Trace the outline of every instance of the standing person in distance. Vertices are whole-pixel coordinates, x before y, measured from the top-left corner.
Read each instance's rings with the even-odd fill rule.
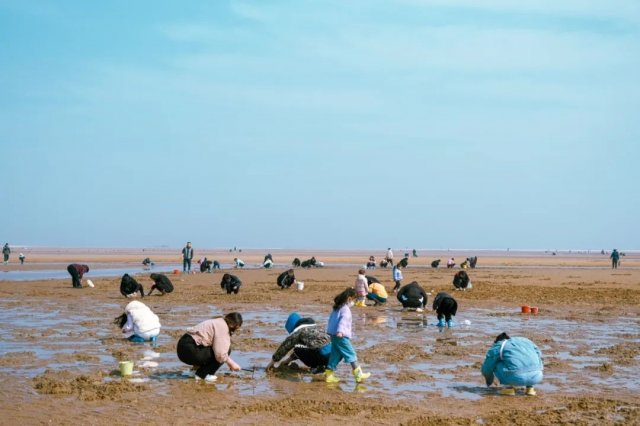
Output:
[[[194,250],[193,250],[191,242],[187,242],[186,246],[182,249],[183,263],[183,272],[190,272],[191,270],[191,265],[194,254]]]
[[[388,248],[385,259],[389,265],[390,264],[392,266],[394,265],[393,260],[393,252],[391,248]]]
[[[5,243],[5,244],[2,251],[5,265],[8,264],[11,251],[11,250],[8,243]]]
[[[613,249],[612,254],[611,252],[610,258],[612,262],[612,269],[617,269],[617,268],[619,265],[620,254],[619,253],[617,250],[618,249]]]

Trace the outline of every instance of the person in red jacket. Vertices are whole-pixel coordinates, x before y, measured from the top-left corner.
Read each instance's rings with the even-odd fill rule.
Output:
[[[67,270],[70,274],[72,278],[72,284],[74,288],[82,288],[81,280],[84,274],[89,272],[89,266],[82,264],[72,264],[68,265]]]

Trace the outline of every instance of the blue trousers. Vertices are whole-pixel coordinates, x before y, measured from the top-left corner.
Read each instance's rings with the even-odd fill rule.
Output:
[[[344,360],[347,363],[352,363],[357,361],[357,356],[349,338],[332,335],[331,338],[331,352],[327,366],[328,369],[335,370],[340,361]]]

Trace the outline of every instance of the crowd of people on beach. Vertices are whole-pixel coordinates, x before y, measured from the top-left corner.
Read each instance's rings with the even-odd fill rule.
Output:
[[[288,335],[279,346],[265,369],[269,371],[297,360],[309,368],[310,374],[323,374],[327,384],[340,382],[335,370],[342,361],[349,364],[356,383],[361,383],[370,377],[371,373],[363,371],[352,343],[353,333],[351,309],[387,305],[389,294],[383,283],[373,275],[367,275],[366,271],[377,268],[375,257],[371,256],[365,266],[358,270],[354,284],[334,297],[326,329],[319,326],[313,318],[301,316],[298,312],[293,312],[287,317],[284,327]],[[231,340],[234,333],[242,327],[243,319],[239,312],[232,312],[223,316],[204,321],[188,329],[177,342],[176,351],[178,358],[192,368],[183,374],[209,382],[217,381],[216,371],[225,363],[231,371],[238,371],[242,367],[230,357]],[[541,351],[533,342],[524,337],[512,337],[503,332],[499,334],[487,352],[481,371],[487,386],[491,386],[496,378],[502,386],[498,392],[505,395],[516,395],[516,388],[523,388],[526,395],[537,395],[534,386],[541,382],[543,377],[543,365]],[[113,320],[132,343],[155,342],[161,330],[160,318],[141,301],[133,300],[127,304],[124,312]],[[393,252],[389,247],[380,265],[391,265],[392,290],[403,309],[420,313],[425,311],[430,294],[415,280],[403,286],[403,271],[408,265],[408,253],[395,263]],[[442,329],[455,327],[454,318],[458,311],[458,301],[448,292],[437,292],[431,306],[437,318],[436,326]],[[452,278],[453,289],[460,291],[473,289],[467,268],[475,268],[478,258],[474,256],[466,259]],[[121,279],[120,292],[125,298],[145,297],[144,287],[132,275],[124,274]],[[164,295],[174,292],[174,285],[164,273],[150,273],[153,283],[146,297],[156,291]],[[87,264],[74,263],[67,266],[73,288],[82,288],[82,278],[91,270]],[[240,278],[232,273],[223,273],[220,288],[228,294],[238,294],[242,286]],[[278,274],[275,285],[284,291],[298,284],[293,267]],[[190,242],[182,249],[183,273],[190,273],[194,250]],[[199,260],[200,272],[210,272],[221,267],[219,262],[205,258]],[[313,257],[303,262],[295,259],[292,266],[315,266],[316,262]],[[274,267],[273,255],[266,254],[262,266],[267,269]],[[619,253],[614,249],[610,256],[614,270],[619,264]],[[8,263],[11,250],[6,243],[3,249],[4,263]],[[235,268],[242,268],[245,263],[236,257]],[[452,257],[447,262],[447,268],[453,268],[456,260]],[[142,264],[151,267],[154,263],[147,257]],[[440,258],[431,262],[431,267],[438,267]],[[418,257],[414,249],[413,256]],[[21,253],[20,260],[25,261]]]

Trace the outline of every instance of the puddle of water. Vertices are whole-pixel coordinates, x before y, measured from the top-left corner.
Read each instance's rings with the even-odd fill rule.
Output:
[[[396,399],[412,399],[421,393],[434,393],[462,400],[475,400],[496,392],[485,387],[480,372],[468,367],[483,362],[483,357],[476,354],[469,356],[443,355],[443,351],[459,351],[471,346],[484,348],[483,355],[497,334],[505,330],[513,335],[546,335],[553,339],[539,345],[546,360],[560,360],[567,368],[563,371],[545,372],[545,381],[537,387],[540,391],[553,392],[569,389],[573,392],[602,392],[609,388],[624,388],[633,391],[640,390],[636,368],[616,365],[606,354],[598,354],[597,350],[626,342],[640,342],[640,333],[630,333],[629,323],[637,325],[636,318],[620,318],[605,323],[599,322],[587,323],[539,317],[524,317],[504,311],[480,309],[465,310],[456,317],[457,327],[438,329],[434,313],[407,313],[394,306],[381,309],[354,309],[354,346],[359,352],[380,345],[412,343],[432,357],[413,362],[409,359],[400,365],[374,360],[363,368],[374,373],[365,385],[356,386],[347,365],[340,364],[337,373],[344,380],[332,389],[343,392],[359,392],[389,395]],[[161,313],[163,331],[158,340],[156,368],[138,368],[152,348],[149,343],[135,345],[122,339],[116,328],[105,327],[87,318],[95,318],[97,312],[119,311],[122,306],[113,303],[89,306],[79,304],[69,307],[52,301],[43,303],[38,311],[25,311],[10,300],[1,300],[0,304],[0,372],[34,377],[49,369],[90,373],[99,370],[108,374],[118,368],[114,352],[131,353],[138,373],[134,377],[149,380],[147,384],[160,393],[170,392],[170,383],[175,380],[187,380],[180,373],[188,368],[178,360],[175,351],[176,334],[205,318],[223,313],[214,306],[189,307],[172,307]],[[296,382],[325,388],[321,375],[297,373],[272,375],[259,368],[252,372],[231,372],[223,366],[219,372],[220,382],[213,385],[220,390],[232,390],[241,395],[272,395],[288,392],[286,382]],[[273,309],[242,312],[249,338],[263,338],[278,344],[287,336],[283,326],[290,312]],[[244,367],[265,367],[273,353],[258,347],[253,350],[233,351],[233,357]],[[325,327],[329,312],[318,306],[300,306],[300,315],[313,317],[321,327]],[[1,361],[13,352],[32,352],[35,359],[22,362],[18,366]],[[584,380],[586,368],[600,365],[605,362],[614,364],[613,373],[606,375],[588,372],[589,381]],[[401,374],[408,373],[402,380],[395,379]]]

